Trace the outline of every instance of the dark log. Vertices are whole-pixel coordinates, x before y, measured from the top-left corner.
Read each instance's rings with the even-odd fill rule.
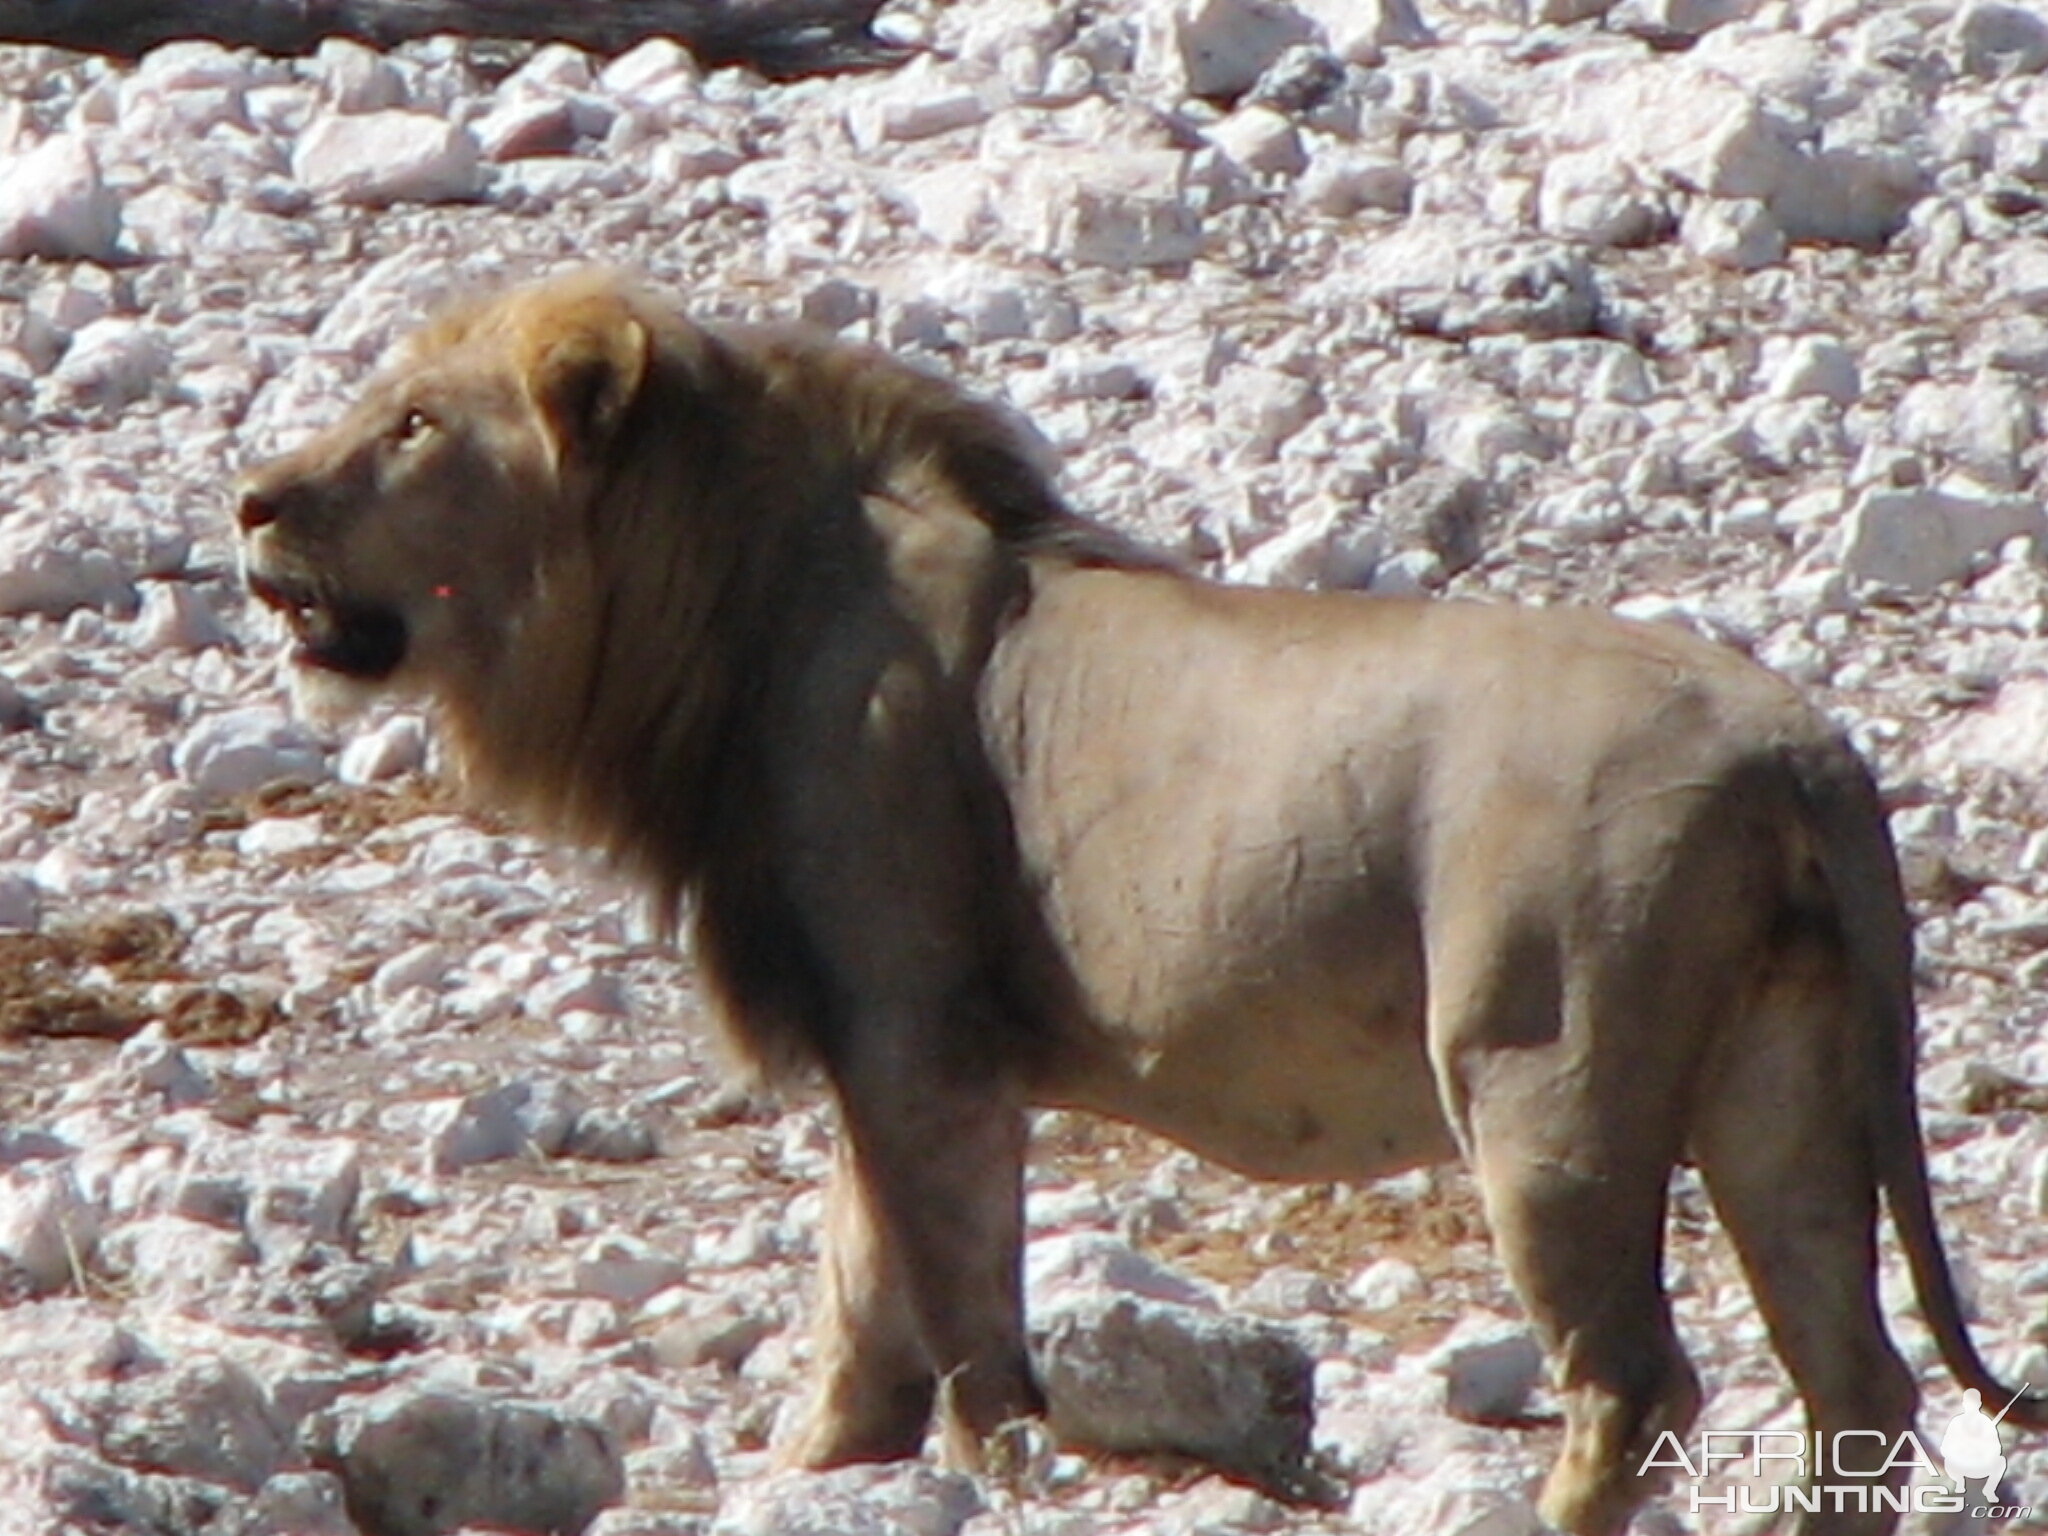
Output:
[[[910,51],[875,36],[871,23],[884,0],[0,0],[0,42],[43,44],[126,59],[173,39],[204,40],[281,55],[307,54],[326,37],[351,38],[381,48],[441,34],[488,39],[567,43],[610,57],[653,37],[673,37],[709,67],[743,63],[772,78],[885,67],[900,62]]]

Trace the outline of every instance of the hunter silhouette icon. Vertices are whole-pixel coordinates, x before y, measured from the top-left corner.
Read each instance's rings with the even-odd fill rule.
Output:
[[[1981,1392],[1973,1387],[1964,1393],[1964,1409],[1953,1418],[1939,1441],[1945,1474],[1954,1482],[1956,1493],[1965,1492],[1966,1481],[1982,1479],[1984,1498],[1995,1501],[1997,1485],[2006,1465],[1997,1425],[2027,1388],[2026,1383],[1995,1419],[1981,1412]]]

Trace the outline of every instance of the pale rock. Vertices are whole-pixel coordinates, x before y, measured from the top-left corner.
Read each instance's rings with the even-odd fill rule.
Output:
[[[1035,1317],[1034,1330],[1042,1337],[1036,1356],[1052,1427],[1063,1440],[1111,1451],[1168,1451],[1189,1455],[1285,1497],[1305,1497],[1318,1486],[1311,1466],[1314,1362],[1291,1332],[1271,1324],[1122,1294],[1097,1292]]]
[[[1120,270],[1181,265],[1199,256],[1205,243],[1202,219],[1189,200],[1187,154],[1173,150],[1135,150],[1123,153],[1075,149],[1036,155],[1023,167],[1014,196],[997,207],[1011,238],[1028,251],[1062,262]]]
[[[565,1147],[566,1155],[590,1161],[620,1164],[647,1161],[659,1155],[660,1145],[654,1126],[642,1115],[628,1109],[600,1106],[586,1111],[577,1118]]]
[[[1635,523],[1626,498],[1609,484],[1595,481],[1574,486],[1537,498],[1522,516],[1528,526],[1548,530],[1572,544],[1596,544],[1614,541],[1624,536]]]
[[[2014,305],[2035,313],[2048,313],[2048,249],[2038,242],[2028,241],[1993,254],[1989,265],[2000,290]]]
[[[239,1135],[222,1131],[196,1142],[170,1196],[170,1214],[241,1229],[267,1264],[287,1264],[319,1245],[346,1246],[354,1236],[363,1176],[363,1146],[346,1138],[263,1131]]]
[[[167,1042],[160,1025],[152,1025],[123,1043],[116,1055],[113,1074],[127,1097],[157,1096],[173,1111],[213,1101],[218,1091],[211,1077],[199,1068],[186,1051]]]
[[[1028,1244],[1024,1264],[1024,1285],[1031,1311],[1056,1310],[1075,1299],[1099,1294],[1124,1295],[1199,1310],[1215,1310],[1216,1300],[1203,1285],[1157,1263],[1119,1239],[1102,1232],[1083,1231],[1051,1235]]]
[[[744,163],[744,157],[732,146],[704,134],[679,129],[657,143],[649,159],[649,182],[653,188],[680,188],[727,174]]]
[[[1425,443],[1432,455],[1453,470],[1482,483],[1504,479],[1517,463],[1547,460],[1555,455],[1555,447],[1534,417],[1503,398],[1488,394],[1462,397],[1432,416]]]
[[[1308,157],[1294,124],[1280,113],[1264,106],[1243,106],[1208,130],[1207,137],[1242,168],[1263,179],[1284,180],[1299,175],[1308,165]]]
[[[433,1536],[465,1526],[578,1536],[602,1509],[621,1500],[626,1485],[620,1451],[606,1432],[545,1403],[403,1384],[332,1412],[316,1429],[320,1464],[334,1467],[346,1487],[348,1508],[360,1525],[383,1536]]]
[[[620,1234],[596,1239],[573,1264],[573,1284],[580,1293],[636,1309],[657,1293],[681,1283],[690,1277],[689,1263],[640,1239]]]
[[[1257,107],[1269,110],[1304,128],[1312,128],[1347,139],[1356,136],[1362,117],[1362,94],[1353,88],[1350,74],[1344,61],[1320,45],[1303,43],[1289,48],[1262,73],[1254,88],[1238,101],[1239,108]]]
[[[531,1155],[553,1157],[563,1153],[582,1108],[578,1094],[568,1083],[553,1079],[523,1080],[443,1106],[436,1118],[441,1123],[432,1129],[430,1160],[435,1172],[449,1173],[486,1163]]]
[[[1682,81],[1667,82],[1661,112],[1643,118],[1644,135],[1634,152],[1681,187],[1712,197],[1772,201],[1797,173],[1801,157],[1794,126],[1767,111],[1764,103],[1723,76],[1702,72]]]
[[[1236,1297],[1238,1305],[1284,1319],[1310,1315],[1335,1313],[1341,1309],[1341,1299],[1327,1277],[1315,1271],[1282,1266],[1266,1270]]]
[[[1700,38],[1711,31],[1748,18],[1759,8],[1763,0],[1620,0],[1606,14],[1607,27],[1642,37],[1658,46],[1679,47]]]
[[[1501,1423],[1521,1416],[1542,1376],[1544,1355],[1528,1326],[1474,1314],[1465,1318],[1429,1358],[1429,1367],[1445,1379],[1444,1410],[1454,1418],[1481,1423]]]
[[[52,374],[53,381],[71,399],[117,408],[145,397],[171,364],[171,353],[155,326],[127,317],[110,316],[94,321],[77,332]]]
[[[1428,1291],[1420,1271],[1409,1261],[1393,1258],[1383,1258],[1370,1263],[1350,1284],[1347,1294],[1364,1310],[1370,1312],[1388,1311],[1421,1298]]]
[[[894,196],[906,206],[919,229],[930,238],[953,250],[971,250],[981,245],[996,228],[996,188],[988,173],[978,165],[956,163],[905,176],[894,185]]]
[[[248,1267],[257,1255],[242,1236],[213,1224],[175,1216],[156,1216],[121,1222],[109,1231],[101,1243],[101,1262],[110,1273],[124,1278],[134,1287],[181,1301],[217,1294],[236,1273]]]
[[[848,134],[857,148],[871,152],[886,144],[919,141],[977,126],[988,118],[1002,91],[994,80],[969,74],[960,65],[949,69],[934,65],[930,54],[921,54],[909,65],[882,82],[859,92],[845,114]]]
[[[1826,149],[1816,154],[1800,156],[1788,166],[1767,202],[1774,219],[1790,241],[1850,245],[1877,250],[1907,225],[1913,207],[1927,191],[1927,177],[1917,162],[1903,151],[1887,147]]]
[[[1317,151],[1297,183],[1297,194],[1308,209],[1335,218],[1349,218],[1368,209],[1405,214],[1413,192],[1413,176],[1399,159],[1380,151],[1335,145]]]
[[[215,204],[183,187],[166,183],[138,193],[124,205],[123,219],[125,241],[139,256],[188,260],[199,254],[217,213]]]
[[[519,93],[500,100],[490,111],[470,125],[483,158],[493,162],[506,162],[540,156],[566,155],[577,142],[576,116],[570,102],[559,97]]]
[[[1861,374],[1854,353],[1834,336],[1810,335],[1775,339],[1766,343],[1761,366],[1767,392],[1780,400],[1817,396],[1846,407],[1862,394]]]
[[[598,79],[589,54],[577,47],[557,43],[544,45],[537,50],[505,80],[504,89],[570,93],[590,90]]]
[[[2002,494],[1964,480],[1939,485],[1901,488],[1871,487],[1861,495],[1845,519],[1842,569],[1850,578],[1911,591],[1926,591],[1965,576],[2012,537],[2048,538],[2048,519],[2032,499]]]
[[[90,143],[77,135],[59,134],[27,150],[0,157],[0,258],[13,259],[35,256],[105,262],[119,255],[122,220],[120,199],[104,180],[99,161]]]
[[[1256,545],[1231,567],[1231,578],[1254,585],[1314,587],[1329,590],[1370,588],[1385,552],[1385,532],[1355,503],[1323,497],[1293,516],[1279,530]]]
[[[99,1446],[110,1459],[154,1472],[192,1477],[251,1493],[285,1465],[292,1452],[292,1430],[261,1383],[245,1367],[215,1354],[184,1357],[158,1370],[126,1375],[113,1387]]]
[[[1437,41],[1434,32],[1423,20],[1413,0],[1300,0],[1299,9],[1322,29],[1332,50],[1347,62],[1373,68],[1383,62],[1388,49],[1424,47]]]
[[[538,1017],[555,1018],[570,1012],[592,1013],[609,1018],[624,1017],[631,1009],[623,983],[614,973],[589,966],[577,966],[539,980],[528,991],[528,1009]]]
[[[1928,750],[1930,760],[1944,765],[2003,774],[2025,783],[2037,779],[2048,764],[2048,678],[2029,676],[2008,680],[1989,702],[1974,707],[1940,733]]]
[[[1776,265],[1785,259],[1787,244],[1785,233],[1766,206],[1756,199],[1694,198],[1680,220],[1680,239],[1689,251],[1714,265],[1746,272]]]
[[[1520,8],[1523,19],[1529,24],[1565,26],[1601,17],[1617,0],[1522,0]]]
[[[1910,447],[1939,452],[1953,465],[2002,490],[2016,490],[2022,482],[2022,456],[2036,439],[2038,424],[2032,393],[2017,381],[1997,373],[1987,373],[1967,381],[1946,383],[1929,380],[1914,384],[1900,401],[1893,415],[1893,428],[1901,442]]]
[[[311,125],[295,145],[292,156],[292,175],[313,194],[345,203],[376,207],[403,202],[439,202],[472,199],[484,189],[482,162],[476,139],[468,130],[423,113],[391,110],[357,115],[329,115]]]
[[[1316,23],[1283,0],[1172,0],[1156,14],[1147,14],[1144,46],[1147,68],[1163,74],[1171,87],[1189,96],[1231,101],[1250,89],[1269,66],[1291,46],[1317,40]]]
[[[1217,425],[1240,443],[1252,458],[1270,459],[1283,443],[1300,431],[1322,410],[1322,398],[1312,381],[1278,369],[1241,364],[1226,370],[1215,391],[1214,408]]]
[[[153,582],[141,588],[141,608],[128,630],[133,645],[146,652],[194,652],[230,643],[232,635],[203,595],[191,585],[175,582]]]
[[[2001,0],[1969,0],[1957,10],[1950,29],[1951,45],[1959,52],[1962,69],[1972,74],[1994,78],[2004,75],[2037,73],[2048,65],[2048,17],[2036,6],[2006,3]]]
[[[431,940],[410,947],[380,964],[370,979],[371,996],[379,1006],[389,1006],[404,992],[417,988],[436,989],[444,983],[453,967],[453,958],[445,945]]]
[[[337,759],[337,777],[345,784],[361,786],[387,781],[426,766],[428,735],[425,720],[417,714],[403,713],[386,718],[348,742]]]
[[[971,1478],[912,1462],[850,1466],[824,1472],[784,1471],[740,1485],[723,1499],[709,1536],[955,1536],[982,1507],[982,1496]]]
[[[204,799],[226,799],[281,782],[319,783],[328,776],[326,753],[304,728],[275,706],[251,705],[204,716],[187,730],[171,751],[172,770]]]
[[[1630,247],[1648,243],[1666,229],[1670,220],[1661,198],[1645,185],[1633,166],[1614,150],[1604,147],[1550,157],[1543,165],[1537,203],[1537,221],[1544,233],[1601,247]]]
[[[316,817],[267,817],[251,823],[236,835],[235,845],[238,855],[253,860],[265,860],[302,852],[318,846],[324,841],[325,835]]]
[[[28,872],[19,868],[0,867],[0,932],[33,932],[40,923],[41,895],[39,886]]]
[[[1511,333],[1540,338],[1583,335],[1592,330],[1599,296],[1592,266],[1582,249],[1546,240],[1508,240],[1492,229],[1455,220],[1411,218],[1406,225],[1377,239],[1360,266],[1369,295],[1406,330],[1453,339]]]
[[[69,1164],[37,1162],[0,1170],[0,1274],[15,1274],[32,1294],[47,1294],[67,1288],[91,1266],[100,1236],[102,1213],[81,1192]]]
[[[598,75],[597,86],[612,95],[652,102],[668,100],[683,91],[693,91],[703,76],[690,52],[672,39],[658,36],[641,43],[609,62]]]
[[[41,514],[26,508],[0,520],[0,615],[40,614],[58,617],[80,608],[125,608],[134,601],[133,575],[138,574],[101,543],[102,530],[76,512],[63,511]]]
[[[1351,1516],[1361,1529],[1428,1533],[1432,1536],[1543,1536],[1548,1529],[1530,1501],[1527,1474],[1517,1465],[1509,1465],[1458,1449],[1429,1468],[1426,1477],[1384,1488],[1367,1483],[1352,1500]]]
[[[339,1477],[324,1471],[284,1471],[270,1478],[250,1500],[237,1536],[361,1536],[347,1512],[345,1487]]]
[[[320,41],[309,68],[323,102],[339,114],[372,114],[406,106],[408,97],[404,76],[387,56],[353,39],[330,37]]]

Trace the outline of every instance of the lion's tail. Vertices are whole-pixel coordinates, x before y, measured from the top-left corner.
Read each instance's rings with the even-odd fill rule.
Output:
[[[1801,793],[1816,838],[1819,861],[1835,905],[1857,1005],[1871,1026],[1862,1042],[1868,1053],[1870,1093],[1868,1127],[1879,1180],[1903,1248],[1923,1315],[1947,1367],[1959,1383],[2001,1403],[2015,1394],[1994,1377],[1970,1337],[1934,1211],[1915,1090],[1916,1012],[1913,993],[1912,939],[1898,863],[1877,789],[1867,769],[1846,745],[1836,744],[1796,765]],[[2048,1394],[2021,1396],[2005,1416],[2019,1428],[2048,1429]]]

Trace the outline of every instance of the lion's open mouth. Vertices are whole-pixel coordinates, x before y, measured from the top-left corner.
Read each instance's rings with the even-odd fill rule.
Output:
[[[389,677],[404,660],[410,639],[404,618],[394,610],[379,605],[329,601],[308,588],[285,580],[268,578],[251,571],[246,580],[253,596],[284,616],[296,642],[291,658],[295,663],[374,683]]]

